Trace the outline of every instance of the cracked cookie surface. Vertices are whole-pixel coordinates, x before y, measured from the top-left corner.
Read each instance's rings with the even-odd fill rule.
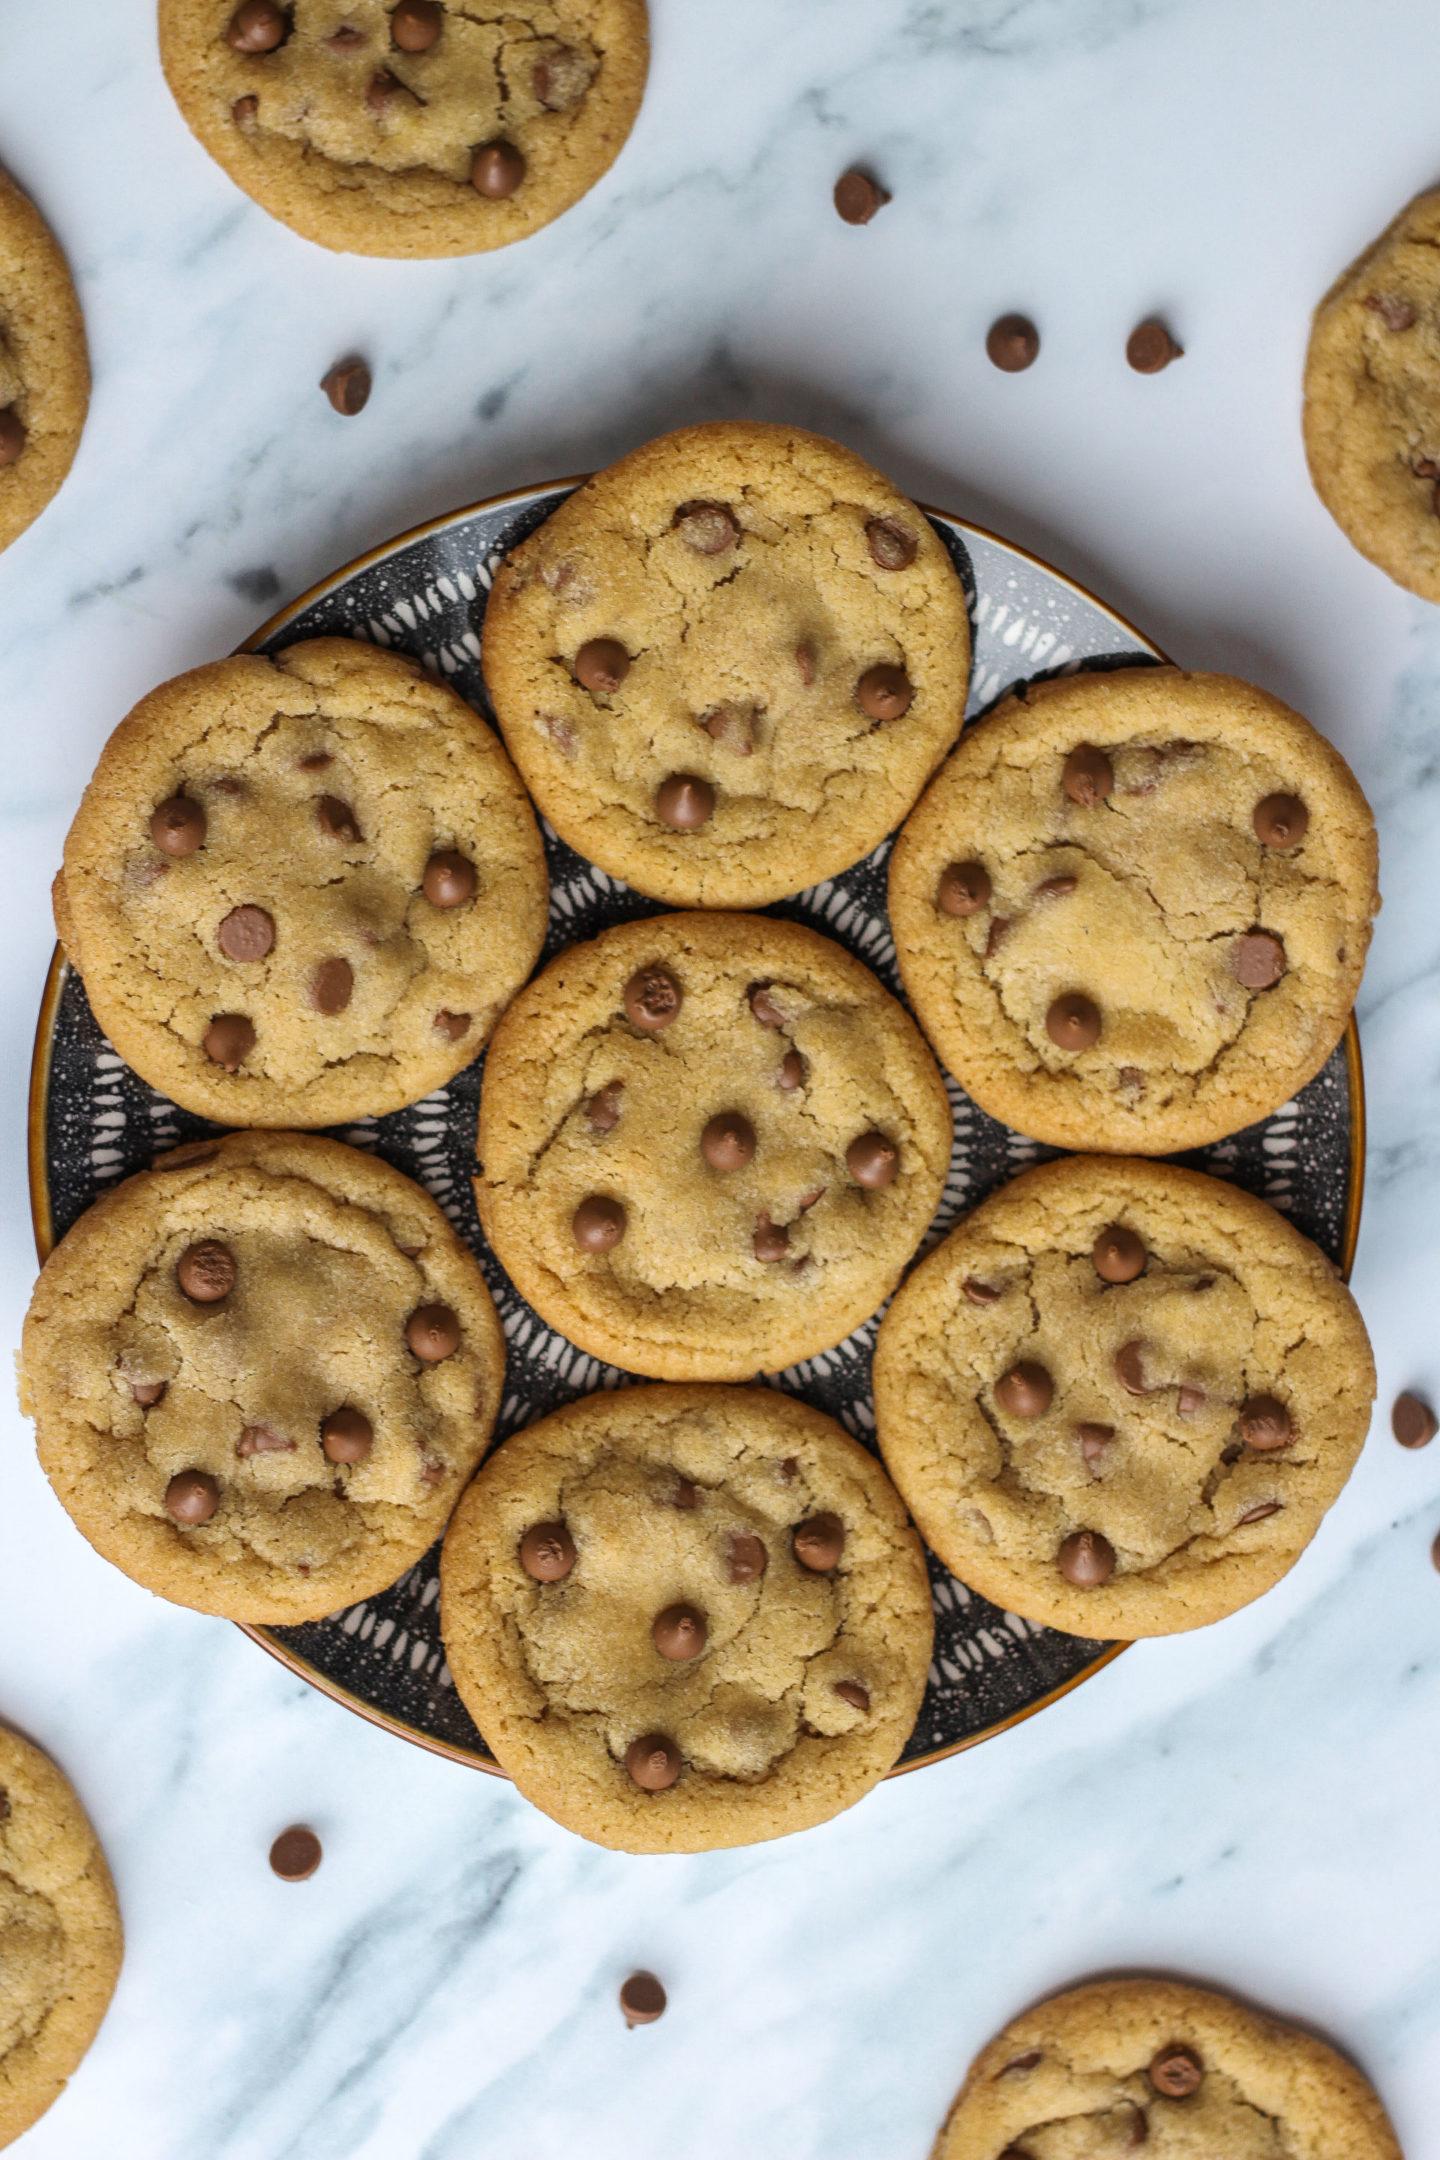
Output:
[[[584,485],[500,566],[485,610],[484,676],[508,746],[538,805],[564,839],[611,874],[676,906],[759,906],[852,866],[897,826],[960,731],[971,651],[963,590],[943,544],[922,513],[869,465],[839,445],[790,427],[724,421],[685,429],[648,443]]]
[[[275,19],[247,31],[235,0],[159,0],[161,64],[181,112],[197,138],[236,183],[266,210],[308,238],[336,250],[386,256],[447,256],[493,249],[524,238],[567,210],[608,170],[635,124],[648,65],[648,19],[644,0],[514,0],[503,6],[456,0],[292,0],[281,10],[259,0],[259,14]]]
[[[61,1502],[97,1551],[146,1587],[182,1605],[234,1619],[285,1624],[319,1618],[390,1585],[438,1536],[493,1427],[504,1369],[503,1335],[477,1264],[433,1199],[389,1165],[319,1136],[253,1132],[183,1147],[96,1202],[55,1249],[41,1274],[25,1324],[20,1363],[22,1408],[36,1420],[39,1459]]]
[[[1305,370],[1304,435],[1311,478],[1322,501],[1355,547],[1399,584],[1432,601],[1440,601],[1440,269],[1440,190],[1419,196],[1340,278],[1316,310]]]
[[[1141,2148],[1157,2160],[1371,2160],[1401,2160],[1400,2149],[1379,2098],[1360,2072],[1317,2037],[1214,1992],[1172,1981],[1136,1978],[1108,1980],[1078,1987],[1039,2004],[1012,2021],[977,2057],[934,2148],[931,2160],[992,2160],[1004,2151],[1029,2160],[1118,2160]]]
[[[15,1733],[0,1729],[0,2146],[15,2140],[57,2100],[94,2039],[113,1993],[122,1958],[122,1926],[109,1870],[81,1804],[70,1784],[42,1751]]]
[[[188,1109],[230,1125],[318,1125],[394,1110],[438,1088],[477,1055],[507,1000],[530,973],[544,938],[549,890],[538,826],[498,738],[466,703],[408,659],[349,639],[312,639],[270,658],[240,655],[183,674],[146,696],[109,739],[71,828],[56,892],[56,926],[103,1029],[140,1076]]]
[[[88,408],[90,377],[83,320],[65,257],[33,203],[6,175],[0,172],[0,548],[7,546],[34,521],[59,489],[73,462]]]
[[[1131,1159],[1080,1156],[1034,1167],[982,1203],[911,1275],[882,1322],[874,1365],[876,1413],[883,1459],[929,1544],[962,1581],[1007,1610],[1078,1635],[1127,1639],[1205,1626],[1263,1593],[1293,1566],[1347,1479],[1365,1438],[1376,1383],[1369,1342],[1356,1304],[1324,1255],[1267,1204],[1198,1172]]]
[[[881,1467],[832,1420],[798,1400],[770,1390],[688,1386],[603,1390],[574,1402],[503,1443],[465,1495],[447,1534],[442,1561],[442,1625],[450,1671],[487,1741],[522,1793],[563,1825],[603,1845],[634,1852],[693,1852],[760,1841],[819,1823],[854,1803],[891,1769],[913,1727],[924,1689],[934,1625],[923,1549]],[[539,1529],[559,1558],[526,1562]],[[676,1639],[675,1614],[688,1615],[688,1634]]]
[[[489,1050],[481,1102],[476,1197],[485,1233],[521,1292],[550,1324],[596,1356],[658,1379],[737,1380],[784,1367],[833,1345],[870,1317],[898,1280],[935,1212],[948,1166],[953,1125],[944,1085],[916,1027],[868,970],[833,942],[792,923],[745,915],[686,913],[630,922],[563,953],[514,1001]]]
[[[1220,1139],[1276,1109],[1317,1073],[1344,1032],[1360,980],[1378,902],[1375,825],[1346,762],[1307,722],[1275,698],[1234,678],[1147,667],[1036,683],[969,730],[906,824],[891,860],[889,905],[901,974],[918,1019],[948,1068],[985,1111],[1054,1146],[1160,1154]]]

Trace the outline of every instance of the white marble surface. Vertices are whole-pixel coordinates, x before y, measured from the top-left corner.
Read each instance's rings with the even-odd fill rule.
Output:
[[[999,528],[1089,582],[1187,664],[1234,667],[1297,703],[1345,749],[1378,807],[1387,902],[1360,1007],[1372,1109],[1370,1176],[1356,1286],[1376,1341],[1383,1406],[1403,1384],[1440,1389],[1440,941],[1435,834],[1440,825],[1440,612],[1400,593],[1350,551],[1306,485],[1297,394],[1309,306],[1436,165],[1440,16],[1419,0],[654,0],[654,73],[638,129],[611,176],[558,226],[496,259],[399,265],[329,257],[265,218],[206,161],[173,112],[153,54],[152,0],[0,1],[0,154],[43,206],[75,263],[95,358],[96,393],[75,473],[54,506],[0,561],[0,952],[4,1334],[14,1342],[33,1273],[24,1184],[24,1093],[34,1012],[51,939],[45,893],[76,798],[107,730],[155,680],[230,647],[284,596],[391,532],[485,492],[590,466],[670,422],[730,412],[800,419],[836,432],[924,496]],[[752,1852],[673,1862],[608,1856],[553,1828],[503,1786],[393,1742],[296,1683],[232,1629],[156,1603],[92,1556],[49,1495],[19,1416],[0,1407],[0,1705],[73,1772],[115,1863],[129,1951],[113,2013],[71,2091],[23,2145],[34,2160],[613,2160],[919,2160],[974,2048],[1036,1993],[1107,1967],[1163,1967],[1227,1984],[1334,2034],[1378,2079],[1411,2160],[1440,2155],[1440,1850],[1433,1797],[1440,1738],[1440,1584],[1427,1555],[1440,1515],[1440,1449],[1406,1456],[1378,1423],[1354,1479],[1295,1574],[1257,1607],[1197,1636],[1137,1648],[1063,1704],[970,1755],[893,1783],[828,1828]],[[1011,306],[1034,313],[1045,347],[1030,375],[1002,378],[983,359],[985,325]],[[828,204],[837,172],[870,157],[896,200],[868,230],[841,227]],[[311,1885],[287,1889],[264,1866],[269,1837],[296,1817],[321,1829],[328,1858]],[[1155,381],[1125,369],[1123,337],[1152,308],[1166,309],[1188,357]],[[337,420],[313,385],[349,349],[372,356],[377,389],[361,419]],[[634,1963],[664,1975],[673,2007],[660,2026],[627,2034],[613,1989]]]

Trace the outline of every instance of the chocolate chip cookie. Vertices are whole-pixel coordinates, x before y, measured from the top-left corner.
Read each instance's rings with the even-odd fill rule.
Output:
[[[32,202],[7,176],[0,172],[0,548],[7,546],[38,516],[59,489],[73,462],[88,408],[90,378],[83,320],[65,257]]]
[[[39,1459],[63,1505],[95,1548],[135,1580],[176,1603],[237,1620],[286,1624],[319,1618],[390,1585],[438,1536],[493,1427],[504,1370],[503,1337],[479,1268],[435,1201],[389,1165],[320,1136],[254,1132],[183,1146],[106,1195],[79,1220],[45,1263],[25,1324],[20,1362],[22,1407],[36,1419]]]
[[[492,249],[526,237],[568,209],[608,170],[631,131],[640,104],[649,56],[646,0],[514,0],[504,9],[477,9],[460,0],[179,0],[159,0],[161,64],[183,116],[202,144],[246,194],[299,233],[332,249],[381,256],[449,256]]]
[[[1401,2160],[1400,2149],[1378,2096],[1361,2073],[1317,2037],[1210,1991],[1166,1980],[1112,1979],[1063,1992],[1014,2019],[977,2057],[934,2149],[931,2160],[994,2160],[1000,2153],[1030,2160],[1105,2160],[1141,2148],[1157,2160],[1334,2160]]]
[[[958,576],[929,521],[880,474],[843,447],[790,427],[727,421],[684,429],[647,444],[583,486],[501,565],[485,611],[484,678],[509,749],[541,810],[565,840],[617,878],[676,906],[753,907],[794,892],[855,864],[898,824],[959,732],[968,682],[969,624]]]
[[[111,1878],[103,1855],[75,1791],[45,1754],[14,1732],[0,1729],[0,2146],[20,2137],[60,2096],[97,2034],[113,1992],[122,1960],[122,1927]]]
[[[57,929],[103,1029],[140,1076],[188,1109],[230,1125],[319,1125],[394,1110],[438,1088],[478,1054],[503,1006],[530,972],[544,939],[548,886],[541,841],[530,806],[500,743],[474,711],[407,657],[344,638],[296,643],[275,657],[238,656],[197,668],[150,693],[110,737],[71,829],[56,893]]]
[[[746,915],[688,913],[632,921],[563,953],[516,1000],[489,1050],[480,1113],[477,1203],[487,1236],[518,1287],[547,1321],[594,1355],[655,1378],[734,1380],[781,1368],[833,1345],[868,1318],[894,1287],[929,1224],[943,1187],[951,1145],[951,1114],[942,1081],[913,1023],[864,966],[830,941],[791,923]]]
[[[573,1402],[504,1443],[463,1497],[443,1547],[441,1618],[448,1662],[461,1696],[519,1791],[559,1822],[600,1844],[632,1852],[695,1852],[771,1839],[825,1820],[856,1802],[894,1765],[919,1712],[932,1645],[932,1608],[923,1550],[880,1466],[832,1420],[801,1402],[765,1388],[647,1387],[597,1393]]]
[[[1355,547],[1399,584],[1432,601],[1440,601],[1440,253],[1440,190],[1419,196],[1335,284],[1316,311],[1305,371],[1304,436],[1311,477],[1320,498]]]
[[[876,1415],[884,1460],[929,1544],[963,1582],[1008,1610],[1077,1635],[1129,1639],[1205,1626],[1263,1593],[1293,1566],[1347,1479],[1365,1438],[1376,1383],[1360,1311],[1326,1257],[1267,1204],[1202,1174],[1165,1164],[1092,1156],[1043,1164],[1023,1174],[979,1206],[908,1279],[881,1324],[874,1366]]]
[[[892,858],[888,899],[902,977],[919,1020],[950,1071],[986,1112],[1053,1146],[1157,1154],[1201,1146],[1273,1112],[1319,1071],[1347,1027],[1379,903],[1374,818],[1345,761],[1303,718],[1266,693],[1233,678],[1147,666],[1032,684],[969,731],[907,823]]]

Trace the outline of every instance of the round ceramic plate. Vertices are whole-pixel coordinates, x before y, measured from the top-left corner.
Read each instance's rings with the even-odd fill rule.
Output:
[[[260,629],[244,649],[270,651],[314,635],[345,635],[408,651],[488,715],[478,633],[495,567],[577,484],[571,481],[473,506],[397,539],[320,585]],[[99,1193],[177,1143],[218,1129],[181,1110],[137,1078],[98,1031],[80,980],[57,952],[43,1002],[32,1082],[30,1130],[32,1203],[41,1258]],[[314,1624],[246,1630],[299,1675],[391,1730],[477,1767],[496,1767],[451,1683],[438,1628],[438,1545],[388,1591]],[[581,1392],[626,1381],[547,1326],[518,1294],[483,1240],[470,1186],[483,1056],[442,1091],[403,1111],[333,1129],[337,1138],[380,1155],[426,1186],[479,1255],[505,1328],[509,1360],[497,1441]],[[911,1768],[969,1745],[1031,1713],[1091,1674],[1125,1646],[1066,1635],[996,1609],[930,1558],[937,1639],[921,1714],[898,1768]],[[975,646],[967,719],[984,711],[1017,682],[1076,669],[1145,665],[1163,656],[1109,608],[1023,551],[956,519],[931,513],[966,588]],[[1261,1195],[1284,1211],[1348,1272],[1357,1231],[1364,1142],[1359,1053],[1353,1027],[1318,1078],[1268,1120],[1185,1159]],[[887,841],[850,871],[765,911],[809,924],[848,947],[900,995],[886,908]],[[1050,1151],[997,1123],[948,1081],[956,1128],[949,1180],[924,1250],[986,1193]],[[545,827],[552,902],[543,964],[562,948],[624,919],[662,910],[582,859]],[[875,1442],[870,1363],[878,1315],[837,1348],[774,1377],[775,1383],[831,1414],[867,1446]]]

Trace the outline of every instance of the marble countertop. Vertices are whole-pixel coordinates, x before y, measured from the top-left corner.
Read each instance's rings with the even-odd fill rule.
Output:
[[[670,423],[732,413],[795,420],[839,435],[920,496],[1003,531],[1094,587],[1183,663],[1242,672],[1303,709],[1350,757],[1379,814],[1385,906],[1360,1004],[1372,1126],[1356,1286],[1378,1353],[1382,1412],[1353,1480],[1293,1575],[1256,1606],[1200,1634],[1139,1646],[1054,1708],[974,1752],[886,1785],[838,1822],[784,1843],[693,1860],[629,1859],[586,1847],[490,1780],[405,1747],[303,1687],[232,1628],[156,1602],[93,1556],[51,1497],[14,1407],[0,1404],[0,1710],[48,1746],[75,1778],[115,1868],[129,1948],[113,2012],[68,2094],[23,2143],[30,2160],[529,2160],[572,2152],[593,2160],[921,2160],[973,2051],[1038,1993],[1112,1967],[1166,1969],[1231,1987],[1337,2038],[1376,2078],[1410,2160],[1440,2157],[1435,1767],[1440,1749],[1440,1455],[1396,1448],[1384,1412],[1403,1385],[1440,1393],[1440,930],[1433,831],[1440,825],[1440,611],[1402,593],[1353,553],[1310,493],[1298,437],[1299,378],[1310,306],[1440,162],[1434,106],[1440,18],[1419,0],[970,0],[652,0],[655,63],[639,127],[608,178],[556,226],[500,256],[421,264],[341,259],[301,241],[242,198],[189,138],[162,85],[149,0],[9,4],[0,84],[0,156],[37,199],[74,263],[91,341],[96,393],[74,473],[54,505],[0,560],[1,1299],[12,1345],[35,1272],[25,1193],[24,1101],[33,1020],[52,939],[46,896],[68,820],[105,734],[155,681],[234,646],[280,600],[402,527],[498,489],[591,467]],[[837,221],[829,188],[853,159],[873,162],[895,201],[863,231]],[[985,326],[1017,307],[1042,328],[1040,363],[1008,378],[984,359]],[[268,1841],[297,1818],[321,1831],[327,1860],[304,1888],[270,1877]],[[351,350],[372,360],[375,394],[358,420],[335,417],[314,385]],[[1126,333],[1161,310],[1187,357],[1153,380],[1124,366]],[[672,2006],[660,2025],[627,2033],[613,1997],[636,1964],[663,1976]]]

